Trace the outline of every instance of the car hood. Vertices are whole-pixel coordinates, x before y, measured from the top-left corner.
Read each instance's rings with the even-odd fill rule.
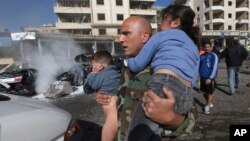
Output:
[[[10,98],[10,100],[0,100],[0,104],[4,104],[9,103],[18,107],[22,106],[25,107],[27,107],[23,109],[41,109],[55,111],[63,111],[52,104],[47,102],[41,101],[38,100],[25,97],[19,96],[8,94],[0,93],[0,95],[5,96]],[[16,113],[16,110],[15,109],[11,109],[14,110]],[[1,112],[0,114],[1,116]]]
[[[1,96],[6,96],[10,98],[10,100],[0,101],[0,119],[1,131],[2,139],[8,141],[17,140],[15,139],[22,140],[34,140],[38,141],[47,140],[54,140],[58,136],[62,135],[67,129],[72,119],[71,114],[58,108],[50,103],[45,102],[33,99],[24,97],[0,93]],[[13,133],[15,134],[13,137]]]

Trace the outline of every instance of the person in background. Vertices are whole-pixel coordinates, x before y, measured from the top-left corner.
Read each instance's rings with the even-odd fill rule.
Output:
[[[226,48],[221,52],[220,56],[221,60],[223,58],[225,58],[227,69],[228,82],[229,90],[229,94],[232,95],[236,93],[236,89],[238,89],[240,85],[240,71],[243,61],[247,58],[248,54],[247,50],[243,47],[242,47],[237,39],[233,39],[227,44],[227,48]]]
[[[200,91],[204,92],[203,95],[206,101],[206,105],[204,107],[204,112],[205,114],[209,114],[210,112],[210,108],[214,107],[213,106],[212,101],[212,97],[215,90],[215,79],[217,75],[218,71],[218,65],[219,61],[217,56],[213,51],[212,53],[213,47],[210,41],[207,41],[204,45],[205,53],[200,56],[200,65],[199,69],[200,79]]]
[[[118,140],[142,140],[144,141],[152,139],[159,140],[168,138],[172,138],[179,137],[184,134],[189,134],[194,126],[195,122],[195,110],[191,110],[186,114],[179,114],[175,112],[174,108],[175,102],[175,98],[171,89],[167,88],[163,88],[163,92],[166,98],[159,97],[155,92],[151,91],[147,91],[147,83],[151,78],[150,70],[148,67],[139,73],[135,74],[132,74],[127,67],[127,63],[125,62],[122,69],[121,86],[119,90],[119,121],[121,124],[118,131]],[[125,56],[133,57],[137,55],[151,36],[152,32],[151,26],[148,20],[140,16],[129,16],[123,23],[121,29],[120,42],[124,52]],[[137,134],[131,133],[129,129],[132,123],[130,122],[137,116],[142,116],[136,111],[137,107],[143,105],[143,110],[145,114],[148,118],[154,122],[158,123],[159,125],[164,126],[164,130],[160,136],[155,134],[146,128],[142,128],[141,132]],[[104,105],[109,105],[110,101],[110,96],[103,92],[99,90],[96,94],[96,99],[99,104]],[[138,136],[136,135],[141,134]]]
[[[99,51],[94,54],[90,61],[91,61],[92,67],[92,72],[87,76],[84,86],[83,84],[83,89],[86,94],[90,94],[98,91],[102,91],[106,92],[111,96],[109,105],[102,105],[103,110],[106,117],[104,125],[103,125],[101,141],[113,141],[116,135],[118,126],[117,111],[117,104],[116,106],[117,99],[117,95],[116,95],[120,80],[120,75],[117,71],[116,67],[113,64],[113,59],[111,55],[108,51]]]

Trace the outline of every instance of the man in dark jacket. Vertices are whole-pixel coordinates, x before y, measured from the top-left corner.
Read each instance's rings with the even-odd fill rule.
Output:
[[[240,69],[242,65],[244,59],[245,60],[247,58],[248,54],[247,50],[239,44],[238,40],[234,39],[231,43],[230,42],[228,46],[225,50],[224,49],[220,55],[220,58],[224,58],[226,59],[227,71],[228,79],[229,91],[230,95],[233,95],[235,93],[235,89],[236,89],[239,87],[240,83]]]

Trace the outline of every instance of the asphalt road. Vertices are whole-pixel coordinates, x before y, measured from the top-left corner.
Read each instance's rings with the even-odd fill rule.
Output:
[[[250,81],[250,60],[248,60],[243,63],[241,74],[241,83],[238,94],[232,96],[228,95],[227,77],[226,68],[224,61],[221,61],[217,81],[218,86],[214,94],[213,100],[214,108],[212,108],[209,115],[203,114],[202,108],[204,105],[205,101],[203,98],[202,93],[197,93],[195,101],[197,110],[197,117],[196,125],[192,132],[192,134],[188,136],[181,139],[182,140],[189,140],[196,141],[194,140],[225,141],[229,141],[229,126],[232,124],[250,124],[250,88],[246,86]],[[101,126],[104,122],[104,118],[102,110],[100,106],[96,103],[94,95],[87,95],[82,94],[69,97],[63,97],[59,99],[52,101],[52,103],[65,110],[71,113],[73,117],[77,119],[84,129],[85,134],[83,140],[88,141],[94,141],[99,139],[101,130]]]

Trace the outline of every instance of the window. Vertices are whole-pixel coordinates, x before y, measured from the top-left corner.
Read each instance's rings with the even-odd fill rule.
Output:
[[[99,35],[106,35],[106,29],[99,29]]]
[[[197,7],[197,11],[200,11],[200,7]]]
[[[119,27],[117,30],[117,34],[119,35],[121,30]]]
[[[228,6],[232,6],[232,1],[228,1]]]
[[[122,6],[123,5],[123,1],[121,0],[116,0],[116,5]]]
[[[98,20],[105,20],[105,14],[98,14]]]
[[[232,26],[228,26],[228,30],[232,30]]]
[[[123,21],[124,19],[123,14],[117,14],[117,20],[119,21]]]
[[[104,0],[97,0],[97,5],[104,5]]]
[[[232,18],[232,14],[230,12],[228,15],[228,18]]]

